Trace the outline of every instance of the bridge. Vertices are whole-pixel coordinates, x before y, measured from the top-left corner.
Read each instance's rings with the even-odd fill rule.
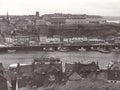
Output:
[[[66,47],[70,49],[68,50],[76,50],[76,48],[81,48],[82,47],[86,49],[87,50],[91,50],[91,47],[95,48],[99,47],[102,48],[110,50],[108,49],[113,48],[117,47],[120,48],[120,44],[42,44],[44,45],[34,46],[14,46],[8,47],[10,46],[4,47],[0,47],[0,52],[5,52],[9,50],[25,51],[31,51],[29,50],[34,51],[41,51],[45,48],[54,48],[55,51],[59,50],[58,49],[58,47]]]

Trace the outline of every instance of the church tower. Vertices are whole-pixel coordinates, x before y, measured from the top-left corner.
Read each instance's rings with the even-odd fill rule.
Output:
[[[8,13],[7,11],[6,20],[9,24],[10,22],[10,18]]]
[[[39,17],[39,12],[37,10],[36,15],[36,17]]]

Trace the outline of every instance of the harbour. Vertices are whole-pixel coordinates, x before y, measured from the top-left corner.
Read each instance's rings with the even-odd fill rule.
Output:
[[[106,54],[100,52],[94,51],[77,51],[61,52],[57,51],[53,52],[39,51],[18,51],[20,52],[5,53],[1,53],[0,56],[0,63],[1,61],[6,69],[10,64],[19,63],[32,63],[32,62],[34,58],[47,57],[51,57],[51,56],[60,58],[63,62],[70,63],[79,62],[77,61],[84,63],[88,63],[93,61],[97,62],[97,60],[101,69],[107,68],[106,67],[106,65],[108,65],[110,61],[119,61],[120,59],[120,54],[118,54],[114,52],[113,52]]]

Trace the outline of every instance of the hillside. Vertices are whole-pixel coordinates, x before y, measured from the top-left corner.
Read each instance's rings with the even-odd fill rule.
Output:
[[[120,20],[120,16],[103,16],[103,19],[107,20],[111,20],[109,21],[114,20]]]
[[[88,25],[84,24],[86,25],[62,25],[58,27],[59,26],[55,26],[49,27],[49,29],[48,33],[49,31],[48,35],[60,35],[64,37],[79,37],[81,36],[94,37],[106,38],[107,36],[116,35],[119,31],[120,33],[120,25],[114,24],[110,24],[103,25],[101,24],[102,25],[98,24],[94,25],[96,24],[92,25],[94,24]]]

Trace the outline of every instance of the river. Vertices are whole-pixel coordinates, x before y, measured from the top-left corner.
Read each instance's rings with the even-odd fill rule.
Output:
[[[37,57],[38,58],[43,56],[44,54],[44,57],[52,57],[50,56],[54,57],[52,56],[59,58],[64,62],[71,63],[80,61],[82,63],[89,63],[93,61],[97,62],[98,61],[100,68],[103,68],[101,69],[105,68],[106,64],[107,66],[109,62],[112,61],[119,61],[120,59],[120,54],[113,53],[113,52],[108,54],[100,53],[101,52],[90,51],[86,52],[88,51],[78,52],[79,51],[75,52],[47,52],[47,53],[39,51],[30,51],[28,52],[23,52],[7,53],[1,53],[0,56],[0,62],[2,62],[4,67],[7,68],[10,64],[19,63],[30,63],[34,60],[33,59]]]

